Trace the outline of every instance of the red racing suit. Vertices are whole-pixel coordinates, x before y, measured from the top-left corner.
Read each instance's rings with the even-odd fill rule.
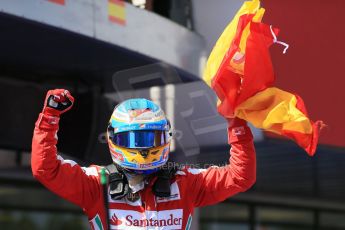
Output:
[[[133,202],[125,198],[118,200],[112,200],[109,195],[109,213],[111,229],[131,229],[135,230],[150,229],[190,229],[194,207],[200,207],[215,204],[251,187],[256,180],[256,160],[252,134],[245,122],[235,118],[228,129],[229,142],[231,146],[230,164],[222,167],[211,167],[204,169],[185,168],[178,171],[172,180],[170,198],[155,197],[152,192],[152,188],[155,178],[151,179],[139,193],[139,199]],[[70,160],[65,160],[57,154],[57,136],[59,117],[50,117],[41,113],[35,125],[32,147],[32,153],[31,164],[34,177],[50,190],[65,199],[81,207],[88,217],[92,229],[106,229],[106,216],[104,204],[102,187],[100,183],[99,166],[81,167],[75,162]]]

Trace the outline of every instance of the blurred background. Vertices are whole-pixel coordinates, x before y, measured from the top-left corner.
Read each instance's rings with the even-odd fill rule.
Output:
[[[70,90],[77,100],[73,109],[62,117],[60,129],[58,149],[64,157],[75,160],[82,165],[96,164],[105,165],[111,162],[104,136],[108,120],[114,107],[118,102],[131,97],[147,97],[161,105],[172,122],[175,135],[172,146],[172,159],[182,164],[195,164],[201,167],[226,163],[228,159],[228,150],[225,120],[217,115],[215,94],[202,82],[202,70],[213,45],[224,28],[242,4],[243,0],[134,0],[130,1],[110,0],[0,0],[0,229],[89,229],[87,219],[79,208],[63,200],[47,190],[32,178],[30,166],[31,141],[34,124],[41,109],[46,91],[53,88],[65,88]],[[281,46],[272,46],[271,53],[277,78],[276,85],[285,90],[299,94],[304,100],[312,119],[322,119],[328,126],[322,131],[320,144],[315,157],[308,157],[306,153],[289,140],[275,138],[253,127],[258,159],[258,173],[256,185],[248,192],[236,196],[220,204],[197,210],[194,218],[193,229],[279,230],[320,229],[345,229],[345,84],[344,71],[345,35],[343,13],[345,0],[263,0],[262,5],[267,11],[263,21],[281,29],[279,39],[291,44],[287,54],[283,55]]]

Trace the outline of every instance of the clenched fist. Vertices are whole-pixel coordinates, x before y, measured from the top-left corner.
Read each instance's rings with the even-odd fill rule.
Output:
[[[53,90],[49,90],[46,95],[44,107],[42,113],[43,113],[50,116],[59,116],[63,113],[71,109],[75,100],[68,90],[62,89],[55,89]]]

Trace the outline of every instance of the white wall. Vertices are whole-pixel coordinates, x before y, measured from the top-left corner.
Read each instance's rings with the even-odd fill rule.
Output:
[[[194,27],[196,32],[200,34],[205,38],[206,42],[206,47],[208,54],[212,49],[215,43],[225,27],[230,22],[237,11],[241,6],[245,0],[192,0],[193,7]]]
[[[128,3],[124,4],[125,16],[125,24],[114,23],[109,20],[107,0],[67,0],[65,5],[55,4],[46,0],[0,0],[0,11],[9,14],[73,32],[106,42],[117,45],[173,65],[193,74],[197,76],[201,75],[201,66],[205,58],[204,41],[202,37],[182,26],[156,14],[145,10],[140,9]]]

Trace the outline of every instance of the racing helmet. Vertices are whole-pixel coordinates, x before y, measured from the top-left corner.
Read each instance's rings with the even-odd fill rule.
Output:
[[[107,135],[108,143],[112,159],[114,163],[123,169],[138,174],[143,174],[147,175],[159,170],[159,167],[164,165],[168,161],[170,149],[171,132],[170,124],[164,113],[160,107],[151,101],[143,98],[132,99],[126,100],[116,106],[110,119],[107,131]]]

